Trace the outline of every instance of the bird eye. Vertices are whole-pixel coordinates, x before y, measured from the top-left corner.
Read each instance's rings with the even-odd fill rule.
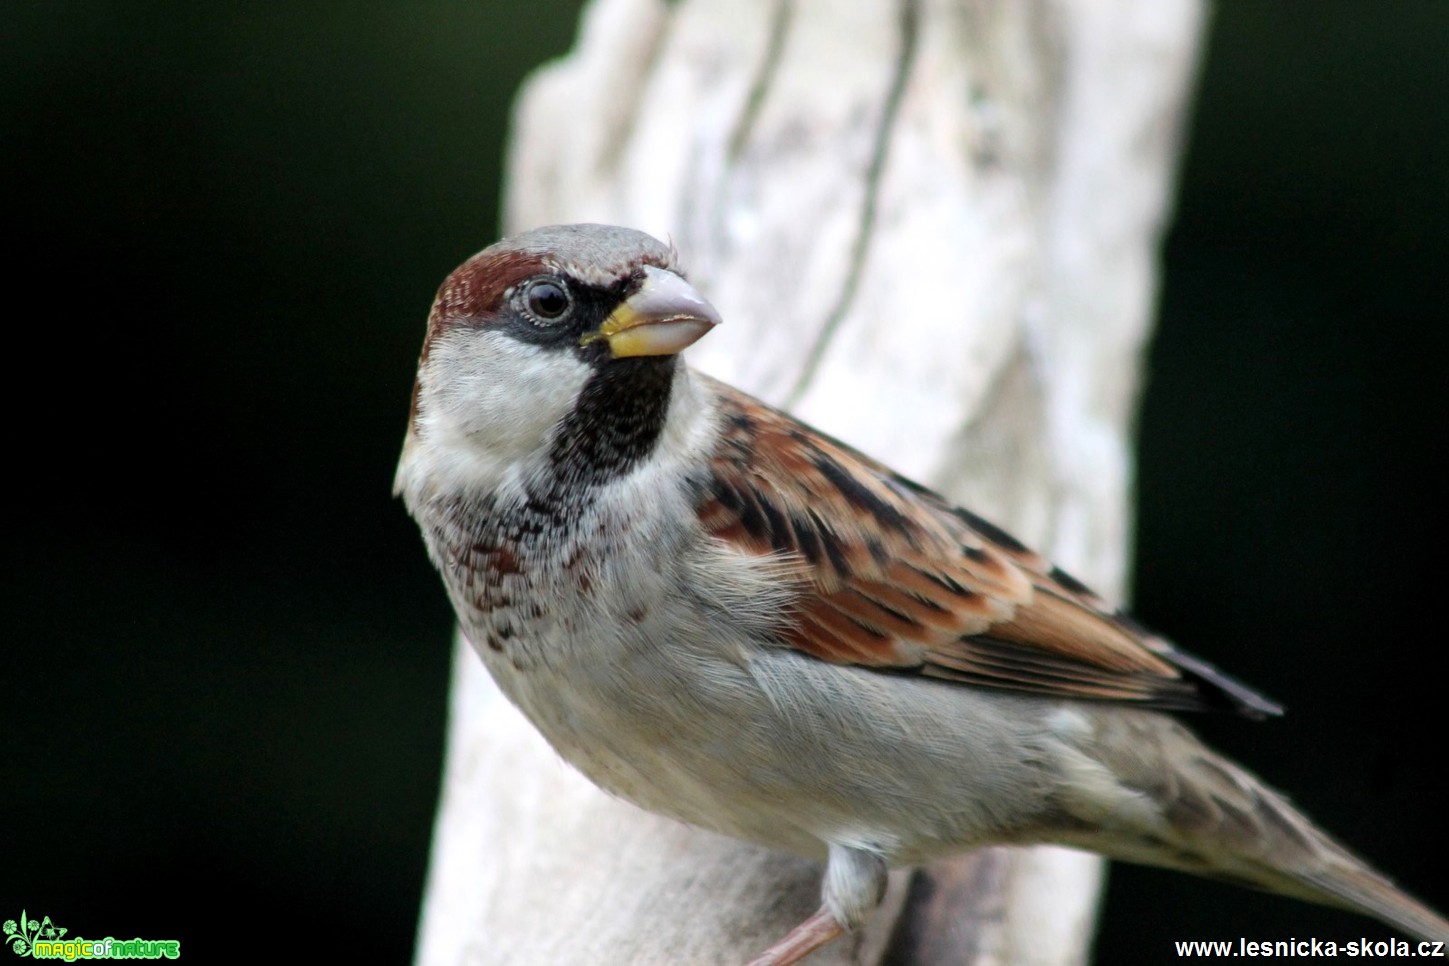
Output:
[[[529,285],[525,292],[525,303],[529,312],[541,321],[554,321],[563,316],[571,307],[571,300],[566,290],[558,283],[547,280],[539,280]]]

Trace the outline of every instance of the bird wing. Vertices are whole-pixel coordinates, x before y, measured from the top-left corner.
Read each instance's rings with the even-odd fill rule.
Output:
[[[722,404],[721,433],[698,512],[707,532],[749,554],[787,559],[801,586],[783,633],[786,643],[821,660],[895,671],[909,671],[949,681],[1060,697],[1112,701],[1176,710],[1228,709],[1253,718],[1282,713],[1277,704],[1147,630],[1004,531],[793,418],[723,384],[708,380]]]

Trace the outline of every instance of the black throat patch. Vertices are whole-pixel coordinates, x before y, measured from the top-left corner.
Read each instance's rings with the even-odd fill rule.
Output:
[[[594,375],[586,382],[572,411],[561,422],[548,454],[556,489],[582,499],[585,490],[625,474],[653,451],[665,426],[679,358],[673,355],[612,360],[601,359]]]
[[[619,360],[601,359],[595,373],[586,384],[573,410],[560,422],[548,455],[550,472],[530,486],[523,501],[498,501],[496,494],[450,502],[439,517],[428,524],[435,561],[457,594],[477,611],[485,613],[523,607],[515,595],[538,571],[533,570],[596,499],[598,486],[627,473],[653,451],[665,426],[678,359],[671,356]],[[499,651],[520,622],[541,615],[536,609],[527,613],[521,610],[505,620],[495,614],[495,627],[483,643]],[[579,562],[577,557],[559,561],[565,572],[574,572]],[[587,582],[586,570],[577,570],[578,580]]]

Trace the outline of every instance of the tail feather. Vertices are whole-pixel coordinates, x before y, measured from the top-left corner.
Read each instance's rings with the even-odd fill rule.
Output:
[[[1352,864],[1331,865],[1319,870],[1306,871],[1300,875],[1301,881],[1319,891],[1325,897],[1321,901],[1364,913],[1420,939],[1449,941],[1449,921],[1398,888],[1393,883],[1366,866],[1356,861]]]
[[[1407,894],[1319,828],[1278,793],[1241,768],[1204,749],[1194,758],[1196,778],[1206,777],[1207,792],[1231,816],[1218,825],[1220,834],[1229,825],[1232,833],[1216,839],[1238,846],[1230,857],[1210,847],[1204,857],[1212,864],[1224,864],[1228,873],[1244,877],[1265,889],[1363,913],[1421,939],[1449,941],[1449,921]]]
[[[1449,920],[1407,894],[1320,829],[1277,792],[1240,767],[1207,749],[1185,727],[1161,718],[1133,723],[1118,719],[1122,734],[1099,733],[1099,751],[1111,748],[1115,753],[1098,758],[1125,784],[1154,803],[1155,828],[1140,828],[1143,837],[1125,847],[1120,835],[1106,851],[1120,858],[1181,869],[1368,915],[1420,939],[1449,941]]]

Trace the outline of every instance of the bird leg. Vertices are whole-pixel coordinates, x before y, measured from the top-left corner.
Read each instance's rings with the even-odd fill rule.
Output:
[[[795,928],[781,940],[770,947],[759,956],[751,961],[747,966],[790,966],[844,934],[845,928],[828,909],[823,907]]]
[[[822,890],[823,907],[753,961],[748,966],[790,966],[845,933],[860,928],[867,917],[880,903],[885,894],[887,882],[887,864],[879,853],[868,848],[830,843]]]

